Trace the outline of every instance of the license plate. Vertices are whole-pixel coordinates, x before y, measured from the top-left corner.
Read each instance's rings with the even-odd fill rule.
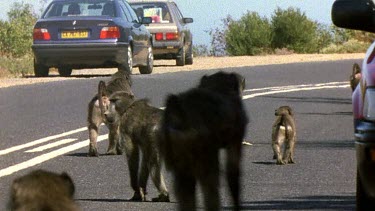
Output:
[[[82,30],[80,31],[63,31],[61,34],[61,38],[64,39],[73,39],[88,38],[88,31]]]

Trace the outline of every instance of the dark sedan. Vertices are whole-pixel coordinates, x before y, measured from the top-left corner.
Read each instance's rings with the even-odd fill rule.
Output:
[[[357,166],[356,185],[356,210],[374,210],[375,206],[375,41],[368,49],[362,64],[362,71],[359,75],[360,79],[359,83],[353,91],[352,97],[354,124],[354,130]],[[337,26],[344,28],[360,30],[371,32],[375,32],[375,24],[374,19],[375,3],[371,0],[336,0],[332,7],[332,17],[333,23]]]
[[[72,69],[95,68],[112,68],[116,67],[120,71],[127,71],[132,72],[132,67],[139,67],[140,74],[148,74],[152,72],[153,66],[152,37],[146,28],[143,24],[148,24],[152,21],[151,18],[145,18],[140,21],[137,16],[129,5],[125,0],[53,0],[48,6],[41,17],[34,26],[32,48],[34,55],[34,72],[36,77],[46,77],[49,73],[49,68],[53,67],[57,68],[60,76],[71,76]]]

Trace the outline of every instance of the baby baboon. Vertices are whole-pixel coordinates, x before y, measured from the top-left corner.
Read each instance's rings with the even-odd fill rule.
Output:
[[[70,176],[65,173],[59,174],[54,173],[42,170],[36,170],[26,175],[18,178],[13,181],[10,192],[10,198],[7,206],[10,211],[21,211],[36,210],[40,211],[44,210],[53,211],[78,211],[79,209],[74,201],[73,197],[75,189],[74,184]]]
[[[245,130],[248,120],[241,98],[243,90],[245,86],[245,79],[238,74],[219,72],[209,76],[203,76],[198,87],[176,95],[171,95],[167,97],[162,129],[162,138],[160,140],[161,153],[165,161],[166,167],[174,174],[174,184],[180,210],[190,211],[195,210],[196,201],[195,196],[197,183],[201,186],[203,191],[206,210],[219,210],[220,206],[219,187],[219,149],[225,149],[226,153],[226,177],[234,204],[235,210],[239,210],[240,206],[240,169],[242,142],[245,134]]]
[[[350,85],[353,92],[354,90],[360,81],[361,77],[361,69],[358,63],[354,63],[353,66],[352,70],[352,74],[350,76]]]
[[[281,165],[289,163],[295,163],[294,158],[294,149],[296,141],[296,130],[294,116],[292,109],[288,106],[280,106],[275,112],[276,119],[272,127],[272,146],[274,154],[273,159],[276,159],[276,164]],[[281,150],[284,145],[284,151],[283,156]]]
[[[124,147],[130,174],[131,186],[134,191],[134,196],[129,200],[136,201],[146,201],[146,196],[147,192],[146,187],[149,175],[150,173],[154,184],[159,191],[159,195],[157,198],[153,198],[152,201],[169,202],[169,194],[165,184],[164,178],[161,172],[161,168],[160,157],[157,145],[159,136],[160,125],[163,111],[160,109],[150,106],[146,100],[134,100],[134,96],[126,92],[114,92],[109,99],[110,101],[109,108],[105,113],[108,122],[119,122],[120,128],[120,142]],[[142,155],[142,159],[139,173],[140,152]]]
[[[113,93],[117,91],[123,91],[128,93],[133,94],[131,90],[131,82],[130,75],[125,72],[118,71],[118,72],[114,74],[109,82],[105,86],[105,82],[101,81],[99,83],[98,93],[90,102],[88,106],[88,115],[87,122],[88,120],[89,139],[90,139],[88,156],[98,156],[97,141],[97,137],[99,132],[99,128],[102,123],[106,124],[109,130],[109,137],[108,135],[109,143],[106,155],[107,154],[110,155],[122,154],[122,150],[118,144],[119,137],[118,122],[108,123],[104,117],[104,113],[107,109],[108,105],[99,102],[110,102],[102,99],[103,95],[108,96]]]

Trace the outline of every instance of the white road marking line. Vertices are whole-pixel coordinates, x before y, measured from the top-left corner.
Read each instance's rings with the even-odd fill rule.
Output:
[[[27,168],[40,164],[51,159],[70,152],[88,146],[89,139],[82,141],[69,146],[64,147],[60,149],[52,151],[48,153],[38,156],[26,161],[0,170],[0,178],[14,173]],[[107,139],[108,135],[100,135],[102,136],[98,136],[97,142],[103,141],[103,140]]]
[[[56,135],[44,138],[37,140],[24,144],[12,147],[4,150],[0,150],[0,156],[3,155],[26,148],[39,144],[55,139],[70,135],[76,133],[81,132],[88,129],[86,128],[88,127],[83,127],[81,128],[63,133]]]
[[[270,90],[293,89],[301,87],[314,87],[318,86],[335,85],[345,85],[350,83],[348,82],[328,82],[328,83],[310,84],[293,85],[283,86],[267,87],[263,88],[247,89],[243,91],[246,92],[255,92],[259,91]]]
[[[30,153],[33,152],[39,152],[58,146],[72,142],[78,140],[76,139],[65,139],[55,142],[45,145],[38,147],[24,152]]]
[[[321,86],[311,87],[299,88],[282,90],[278,90],[266,92],[250,94],[251,95],[245,95],[243,96],[243,100],[244,100],[260,96],[276,94],[280,93],[284,93],[302,91],[311,90],[326,89],[343,88],[347,88],[349,87],[349,83],[348,85],[335,85]]]

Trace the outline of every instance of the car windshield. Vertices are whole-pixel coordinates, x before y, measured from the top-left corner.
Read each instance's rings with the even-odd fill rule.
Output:
[[[78,0],[74,1],[60,1],[52,2],[47,9],[45,13],[43,18],[57,17],[64,16],[108,16],[115,17],[116,15],[114,3],[113,1],[103,0]]]
[[[157,3],[131,3],[130,5],[133,9],[139,18],[141,19],[144,17],[151,17],[152,19],[152,23],[157,23],[161,24],[166,23],[173,23],[170,12],[167,5],[165,3],[161,3],[155,2]]]

